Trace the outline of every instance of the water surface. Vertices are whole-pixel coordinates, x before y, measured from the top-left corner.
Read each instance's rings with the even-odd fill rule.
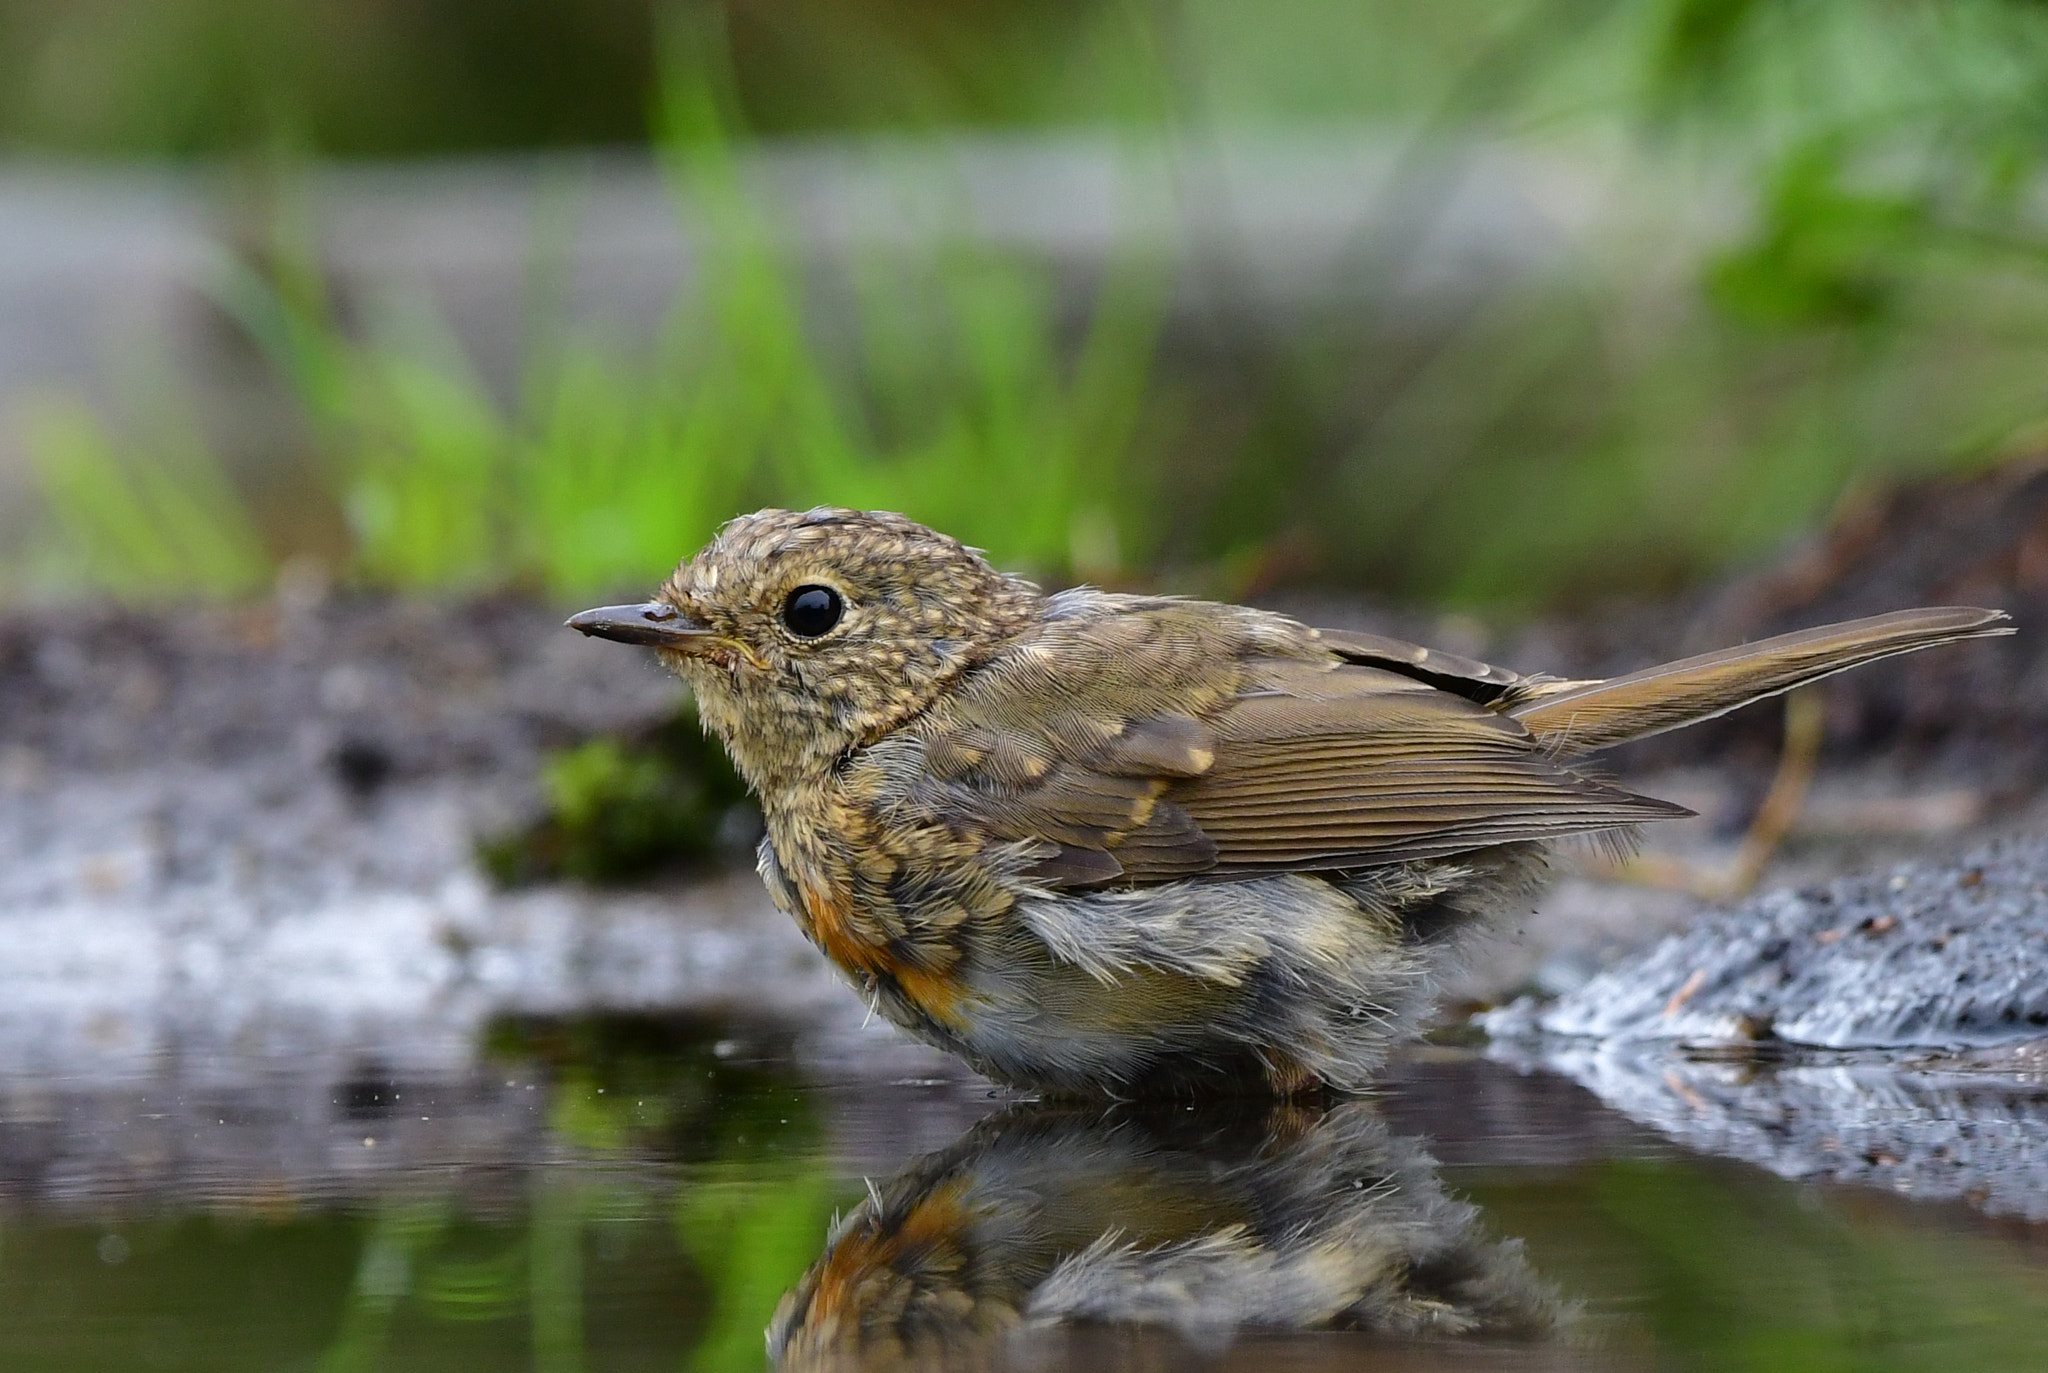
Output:
[[[782,1337],[816,1367],[886,1366],[903,1358],[960,1367],[2036,1369],[2048,1344],[2048,1231],[1953,1204],[1923,1204],[1874,1188],[1801,1183],[1687,1151],[1604,1107],[1574,1084],[1439,1050],[1412,1057],[1377,1100],[1318,1107],[1087,1111],[1017,1102],[958,1078],[808,1082],[776,1030],[692,1020],[611,1018],[500,1023],[477,1072],[452,1081],[401,1081],[364,1063],[339,1079],[218,1086],[183,1064],[124,1085],[15,1081],[0,1091],[0,1368],[30,1370],[650,1370],[759,1368],[778,1303],[802,1286]],[[1306,1319],[1320,1292],[1363,1330],[1312,1333],[1222,1328],[1225,1313],[1256,1324]],[[1100,1315],[1121,1305],[1164,1323],[1145,1333],[1056,1317]]]

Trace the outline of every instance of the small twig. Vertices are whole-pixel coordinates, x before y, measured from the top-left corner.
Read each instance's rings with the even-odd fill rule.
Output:
[[[1732,862],[1722,869],[1663,855],[1640,855],[1612,867],[1607,876],[1652,887],[1684,891],[1713,900],[1732,900],[1748,894],[1756,885],[1768,863],[1800,817],[1815,774],[1824,731],[1825,713],[1820,697],[1810,689],[1801,689],[1786,696],[1784,735],[1778,766],[1771,784]]]
[[[1791,692],[1785,700],[1784,739],[1777,772],[1740,848],[1721,895],[1733,898],[1753,890],[1768,863],[1798,819],[1813,781],[1824,733],[1825,711],[1819,695],[1810,689]]]

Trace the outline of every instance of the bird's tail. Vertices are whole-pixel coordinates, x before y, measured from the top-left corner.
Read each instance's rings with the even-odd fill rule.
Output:
[[[1562,754],[1582,754],[1712,718],[1758,699],[1787,691],[1820,678],[1882,658],[1960,640],[2011,634],[2014,628],[2005,612],[1965,607],[1936,607],[1901,611],[1792,633],[1690,658],[1605,681],[1548,683],[1506,710],[1544,743]]]

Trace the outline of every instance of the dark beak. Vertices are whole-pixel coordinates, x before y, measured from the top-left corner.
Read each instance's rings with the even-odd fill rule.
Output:
[[[711,632],[670,605],[659,601],[636,605],[606,606],[582,612],[567,620],[567,626],[587,635],[630,644],[687,651]]]

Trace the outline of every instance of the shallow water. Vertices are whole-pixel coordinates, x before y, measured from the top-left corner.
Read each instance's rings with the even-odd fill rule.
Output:
[[[812,1367],[890,1366],[908,1349],[930,1365],[1104,1368],[1505,1368],[1983,1369],[2039,1367],[2048,1338],[2048,1229],[1861,1187],[1804,1184],[1682,1150],[1564,1080],[1438,1050],[1410,1059],[1376,1101],[1319,1107],[1083,1111],[1009,1100],[962,1079],[807,1081],[773,1028],[617,1017],[498,1024],[479,1072],[455,1081],[399,1081],[366,1066],[336,1082],[292,1078],[219,1089],[182,1064],[125,1084],[13,1081],[0,1090],[0,1368],[17,1369],[595,1370],[759,1368],[776,1305],[826,1253],[832,1217],[849,1216],[788,1347]],[[1254,1326],[1325,1318],[1335,1304],[1365,1331],[1301,1334],[1222,1327],[1225,1314]],[[1147,1333],[1064,1319],[1134,1311],[1156,1321]]]

